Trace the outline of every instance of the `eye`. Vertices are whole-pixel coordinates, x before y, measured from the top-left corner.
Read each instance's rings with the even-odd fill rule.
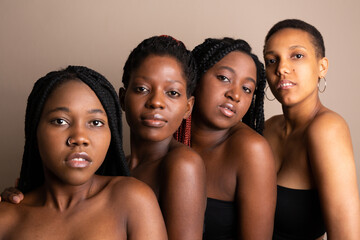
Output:
[[[93,120],[90,122],[90,126],[97,127],[101,127],[105,125],[106,124],[102,121],[98,120]]]
[[[100,127],[104,125],[104,123],[102,121],[98,120],[94,120],[90,122],[90,124],[91,126]]]
[[[302,54],[295,54],[294,57],[296,59],[300,59],[304,57],[304,55]]]
[[[245,87],[243,87],[243,89],[246,93],[251,94],[252,92],[253,91],[249,88]]]
[[[222,81],[226,82],[230,82],[230,79],[227,77],[223,75],[218,75],[217,78]]]
[[[68,122],[66,120],[62,119],[55,119],[51,121],[52,124],[57,125],[59,126],[68,124]]]
[[[149,91],[148,90],[148,89],[142,86],[138,87],[137,88],[136,86],[135,91],[141,93]]]
[[[168,91],[168,93],[167,94],[172,97],[178,97],[182,95],[178,92],[173,90],[172,91]]]
[[[276,63],[276,59],[266,59],[265,61],[266,65],[270,65]]]

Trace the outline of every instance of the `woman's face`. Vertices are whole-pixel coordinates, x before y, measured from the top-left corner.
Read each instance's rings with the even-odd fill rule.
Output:
[[[197,86],[195,94],[195,101],[194,112],[193,114],[196,119],[201,119],[202,123],[210,128],[221,129],[229,128],[237,124],[243,117],[249,109],[256,86],[257,69],[254,61],[249,55],[239,51],[234,51],[228,54],[207,71],[201,78]]]
[[[310,96],[314,96],[317,97],[317,90],[318,79],[325,76],[327,68],[327,59],[323,58],[319,59],[316,54],[314,45],[313,45],[311,37],[308,33],[302,30],[289,28],[285,28],[273,34],[266,43],[264,54],[266,68],[266,72],[268,83],[275,97],[284,105],[292,106],[306,99]]]
[[[56,88],[51,94],[45,103],[37,130],[37,136],[38,146],[47,179],[54,179],[64,184],[77,185],[83,184],[90,179],[103,162],[110,144],[111,134],[106,113],[102,105],[94,92],[85,84],[79,80],[71,80],[65,82]]]
[[[183,119],[188,117],[191,112],[193,104],[193,97],[188,99],[186,94],[187,84],[186,80],[183,75],[183,71],[179,63],[173,57],[149,55],[142,63],[131,75],[127,90],[121,89],[120,95],[122,107],[126,114],[126,119],[131,131],[133,137],[151,141],[161,141],[173,135],[180,125]]]

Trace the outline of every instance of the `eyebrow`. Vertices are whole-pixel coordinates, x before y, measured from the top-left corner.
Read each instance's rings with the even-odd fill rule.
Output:
[[[174,79],[170,79],[166,80],[167,82],[174,83],[178,83],[182,85],[186,85],[186,80],[184,77],[185,83],[184,82],[184,81]]]
[[[106,115],[106,112],[102,111],[104,110],[98,109],[92,109],[87,112],[89,113],[100,113]]]
[[[221,66],[218,68],[223,69],[224,69],[228,70],[234,74],[235,74],[235,72],[233,68],[226,66]],[[246,79],[254,83],[256,87],[256,82],[253,78],[249,77],[246,78]]]
[[[225,69],[235,74],[235,72],[233,68],[226,66],[219,66],[220,69]]]
[[[306,50],[306,47],[299,45],[296,45],[292,46],[288,49],[292,49],[301,48]]]
[[[246,79],[254,83],[255,87],[256,86],[256,82],[253,78],[249,77],[247,78]]]
[[[50,110],[45,114],[49,114],[54,112],[58,112],[61,111],[69,113],[70,112],[69,108],[65,107],[57,107],[57,108]],[[93,109],[86,111],[90,114],[96,113],[100,113],[106,115],[106,111],[105,113],[102,109]]]
[[[291,50],[298,48],[301,48],[307,50],[307,48],[303,46],[299,45],[295,45],[288,48]],[[267,51],[263,54],[265,55],[269,54],[273,54],[276,52],[274,51]]]
[[[174,79],[167,79],[164,81],[171,83],[178,83],[182,85],[185,85],[186,87],[187,81],[185,77],[182,78],[185,80],[185,84],[183,81]],[[138,78],[142,79],[146,81],[151,81],[152,79],[152,78],[145,76],[139,75],[141,76],[135,76],[134,79]]]

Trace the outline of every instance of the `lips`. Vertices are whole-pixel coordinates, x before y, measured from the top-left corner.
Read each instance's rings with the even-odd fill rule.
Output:
[[[296,85],[296,84],[291,81],[287,80],[281,80],[278,84],[277,89],[287,89],[291,88]]]
[[[235,115],[236,113],[235,106],[234,108],[233,104],[229,103],[225,103],[219,106],[219,108],[221,113],[227,117],[229,117],[229,118]]]
[[[87,167],[92,164],[92,161],[86,152],[78,152],[70,155],[68,157],[65,162],[65,163],[68,167],[75,168],[83,168]]]
[[[166,125],[167,121],[161,114],[155,113],[157,114],[145,114],[141,116],[141,120],[143,124],[144,125],[148,127],[160,128]]]

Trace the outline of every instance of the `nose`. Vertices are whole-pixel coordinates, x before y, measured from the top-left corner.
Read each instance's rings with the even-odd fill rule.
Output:
[[[290,67],[289,62],[284,59],[279,59],[278,62],[277,68],[276,70],[276,74],[279,76],[283,75],[291,73],[290,72]]]
[[[146,106],[147,108],[158,109],[164,109],[165,105],[164,100],[164,93],[160,90],[156,90],[149,94],[149,96],[146,102]]]
[[[72,147],[77,146],[82,146],[87,147],[90,143],[89,137],[88,137],[86,129],[86,126],[80,126],[80,124],[76,124],[78,125],[72,126],[72,127],[70,135],[66,142],[67,145]]]
[[[239,86],[232,86],[227,92],[226,90],[225,97],[226,97],[237,103],[238,102],[240,102],[240,95],[241,91]]]

